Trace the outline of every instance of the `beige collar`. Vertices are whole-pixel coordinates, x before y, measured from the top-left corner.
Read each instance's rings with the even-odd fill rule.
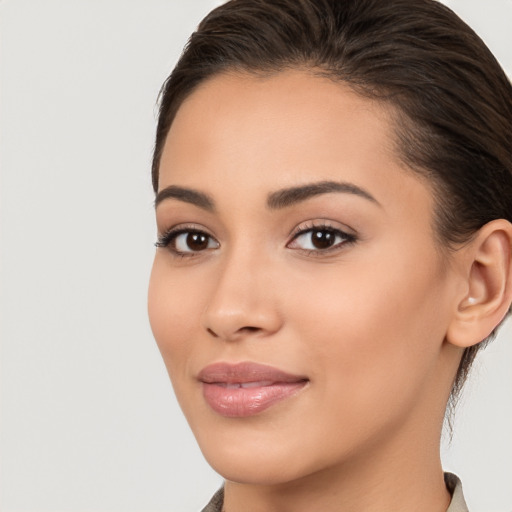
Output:
[[[469,512],[464,498],[461,481],[457,476],[451,473],[445,473],[445,482],[448,489],[452,495],[452,499],[449,507],[447,512]]]

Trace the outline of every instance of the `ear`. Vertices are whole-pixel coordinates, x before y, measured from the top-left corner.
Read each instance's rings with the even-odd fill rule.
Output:
[[[458,299],[455,312],[450,323],[447,333],[447,341],[453,345],[464,348],[474,345],[485,339],[503,319],[509,310],[512,300],[512,224],[504,219],[499,219],[490,222],[482,227],[470,243],[462,249],[464,255],[463,259],[464,296]]]

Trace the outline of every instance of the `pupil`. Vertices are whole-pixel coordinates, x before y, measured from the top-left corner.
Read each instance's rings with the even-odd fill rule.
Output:
[[[327,231],[313,231],[312,236],[312,243],[315,248],[320,249],[324,249],[328,248],[332,246],[336,236],[332,233]]]
[[[194,251],[198,251],[206,249],[208,245],[208,238],[206,235],[199,233],[188,233],[186,242],[188,247]]]

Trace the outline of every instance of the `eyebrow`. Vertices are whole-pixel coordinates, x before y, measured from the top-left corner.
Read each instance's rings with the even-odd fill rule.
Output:
[[[193,189],[181,187],[175,185],[171,185],[160,191],[157,195],[155,201],[155,208],[163,201],[167,199],[176,199],[191,204],[208,211],[213,212],[215,208],[213,199],[208,195]]]
[[[381,206],[379,202],[368,192],[364,189],[348,182],[324,181],[283,189],[269,194],[267,201],[267,206],[271,209],[280,209],[288,207],[306,200],[318,195],[330,193],[343,193],[352,194],[363,198]]]
[[[368,192],[364,189],[349,182],[323,181],[314,183],[282,189],[269,194],[267,198],[267,207],[272,210],[285,208],[307,200],[315,196],[330,193],[345,193],[355,195],[370,201],[380,206],[380,203]],[[196,206],[210,212],[215,212],[215,204],[213,199],[208,195],[202,192],[192,189],[174,185],[171,185],[160,191],[157,195],[155,201],[155,208],[163,201],[169,199],[176,199]]]

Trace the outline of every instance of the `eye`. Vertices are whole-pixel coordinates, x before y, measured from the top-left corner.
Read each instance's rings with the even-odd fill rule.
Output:
[[[351,243],[357,240],[355,236],[344,232],[335,228],[327,226],[318,226],[300,230],[288,245],[289,248],[297,249],[301,249],[306,251],[323,252],[338,248],[347,243]]]
[[[173,253],[177,255],[191,255],[194,253],[202,252],[211,249],[216,249],[221,245],[212,236],[200,230],[194,229],[180,228],[182,229],[172,229],[161,235],[155,245],[158,247],[167,248]]]

